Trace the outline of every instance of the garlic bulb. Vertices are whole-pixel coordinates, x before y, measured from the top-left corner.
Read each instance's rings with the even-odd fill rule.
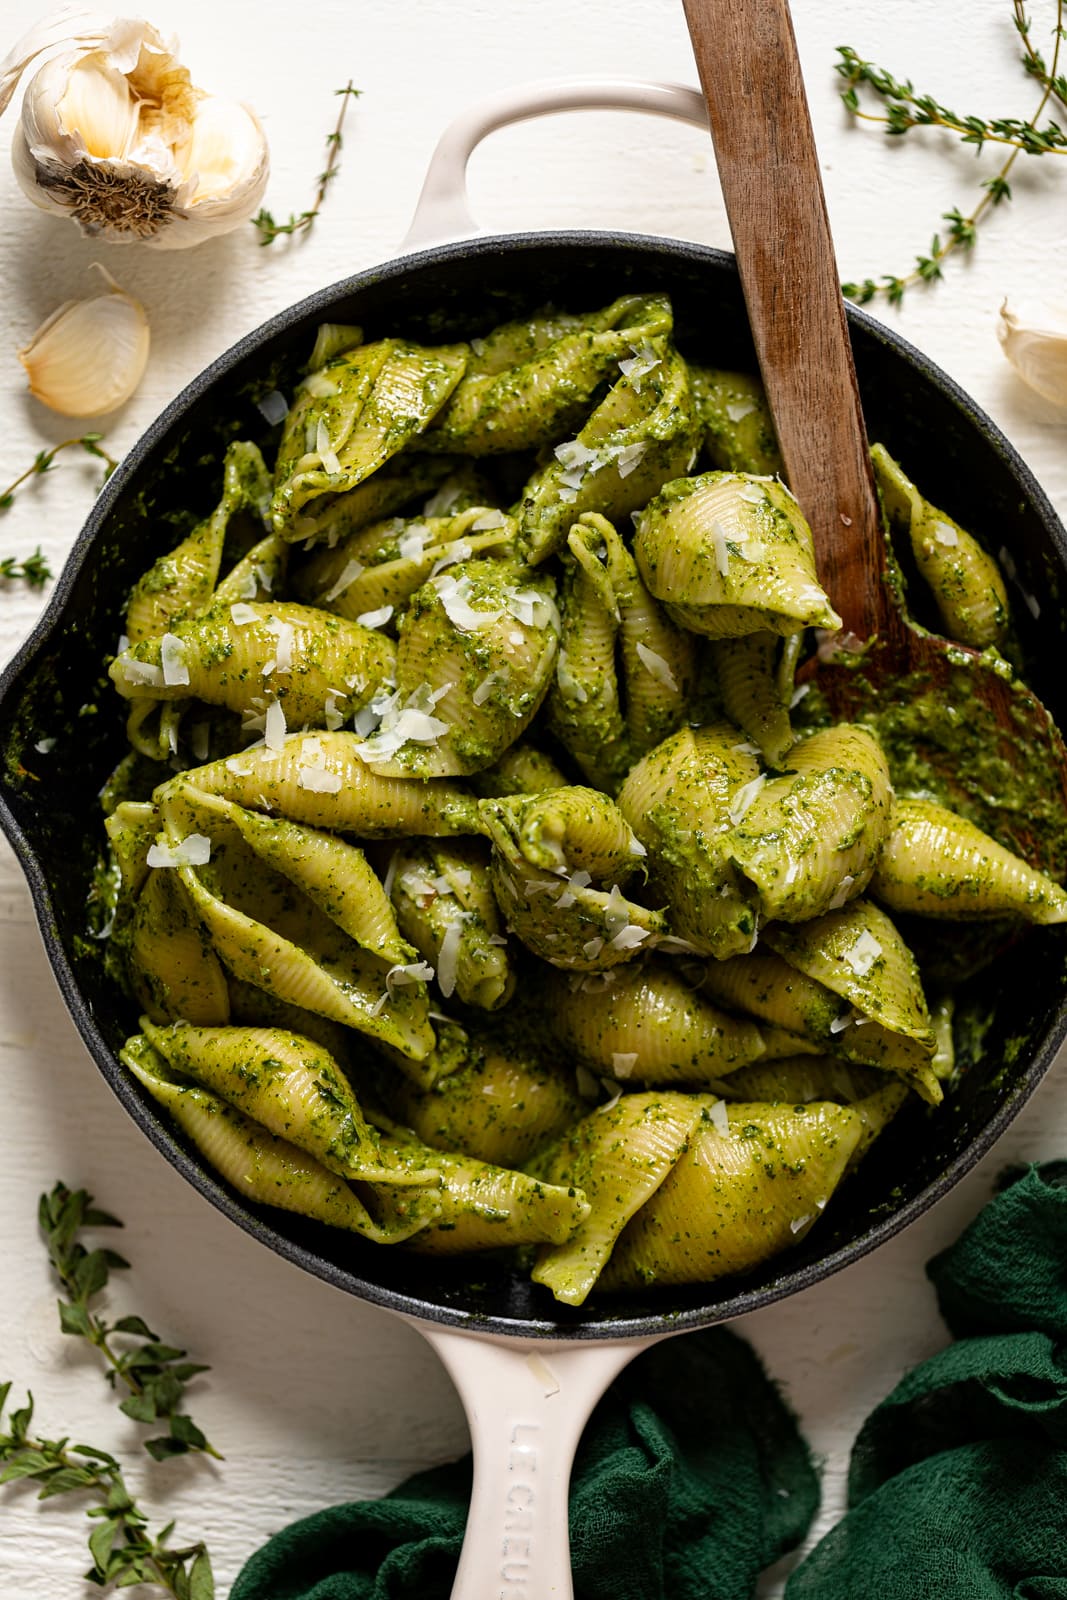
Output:
[[[0,114],[9,102],[24,70],[43,52],[63,47],[35,72],[25,91],[11,155],[17,177],[26,194],[43,209],[75,219],[86,234],[116,242],[142,241],[160,248],[182,248],[230,230],[250,218],[262,198],[269,171],[266,140],[257,118],[248,107],[207,95],[192,85],[188,70],[175,58],[175,41],[167,41],[147,22],[131,19],[110,20],[68,8],[31,30],[0,65]]]
[[[1005,354],[1022,379],[1041,396],[1060,406],[1067,406],[1067,312],[1046,306],[1029,308],[1022,314],[1013,312],[1006,300],[1000,309],[997,334]]]
[[[44,323],[18,355],[29,377],[31,393],[52,409],[66,416],[95,417],[116,409],[132,395],[144,372],[149,350],[149,327],[143,308],[100,267],[109,287],[95,297],[63,304]]]

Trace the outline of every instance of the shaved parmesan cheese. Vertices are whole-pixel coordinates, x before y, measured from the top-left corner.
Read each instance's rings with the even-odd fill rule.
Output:
[[[727,416],[732,423],[737,423],[757,410],[754,400],[729,403],[725,408]]]
[[[415,690],[401,707],[399,692],[375,696],[370,705],[355,717],[356,731],[363,735],[365,742],[356,747],[356,754],[367,764],[388,759],[409,743],[429,746],[449,730],[449,725],[431,714],[434,706],[455,686],[450,682],[433,692],[425,682]],[[371,732],[377,719],[379,724],[376,732]]]
[[[457,919],[449,924],[442,939],[438,955],[437,978],[442,994],[447,998],[451,996],[455,989],[458,969],[458,954],[463,932],[463,920]]]
[[[258,620],[258,614],[252,606],[239,602],[231,605],[230,611],[231,618],[235,626],[244,626],[254,623]],[[253,575],[253,593],[255,581]]]
[[[829,911],[843,908],[849,898],[855,879],[853,875],[846,874],[839,884],[828,906]]]
[[[855,941],[849,950],[845,951],[842,958],[855,974],[861,977],[866,975],[883,953],[882,947],[869,931],[864,930]]]
[[[640,393],[643,378],[661,364],[661,359],[650,344],[644,341],[641,345],[631,347],[634,352],[633,356],[619,361],[618,365],[623,377],[627,379],[636,393]]]
[[[600,938],[596,937],[583,944],[583,953],[587,959],[594,959],[600,955],[604,945],[604,940]]]
[[[491,694],[496,684],[501,683],[506,683],[508,676],[506,670],[498,669],[488,674],[478,685],[472,693],[472,701],[475,706],[482,706]]]
[[[185,647],[183,641],[173,634],[168,632],[163,635],[161,642],[161,660],[163,684],[169,686],[190,684],[190,677],[185,658]]]
[[[260,587],[267,595],[273,591],[273,577],[269,570],[261,563],[256,563],[252,569],[254,576]]]
[[[309,792],[320,793],[338,793],[342,786],[341,776],[319,767],[299,766],[297,774],[297,786]]]
[[[809,1213],[801,1217],[790,1220],[790,1229],[793,1234],[797,1234],[807,1227],[813,1221],[813,1214]]]
[[[357,624],[372,629],[376,629],[385,625],[393,615],[394,609],[393,605],[386,605],[375,610],[362,613],[355,618]]]
[[[760,775],[743,786],[734,796],[729,807],[729,814],[730,822],[735,826],[739,825],[764,786],[767,781],[765,775]]]
[[[470,603],[474,590],[474,585],[469,577],[465,575],[459,579],[446,576],[431,579],[447,617],[457,627],[464,631],[479,631],[495,624],[503,614],[503,609],[499,607],[487,610],[477,609]]]
[[[306,377],[301,386],[305,392],[315,398],[330,398],[337,394],[338,390],[337,382],[322,371],[316,371]]]
[[[53,736],[47,736],[42,738],[35,743],[34,748],[38,753],[46,754],[51,752],[54,748],[56,743],[56,738]]]
[[[750,504],[761,505],[765,503],[766,499],[765,491],[759,489],[753,484],[747,484],[738,491],[738,498]]]
[[[566,651],[561,649],[557,658],[556,675],[559,690],[566,700],[579,704],[585,704],[588,700],[588,692],[574,675],[570,668]]]
[[[647,854],[647,849],[639,839],[633,837],[630,842],[628,848],[628,853],[635,858],[644,858]]]
[[[936,520],[934,526],[934,537],[936,542],[946,547],[955,547],[959,545],[959,537],[957,529],[944,521]]]
[[[725,1138],[730,1136],[730,1127],[726,1102],[719,1098],[712,1106],[709,1111],[709,1117],[717,1132]]]
[[[637,1052],[612,1052],[612,1066],[613,1074],[617,1079],[624,1080],[629,1078],[638,1062],[639,1057]]]
[[[279,675],[290,673],[292,669],[293,649],[295,638],[295,630],[292,624],[271,617],[264,624],[276,641],[275,656],[273,662],[264,667],[263,672],[265,676],[271,671],[277,671]]]
[[[353,559],[347,562],[336,581],[322,596],[322,600],[327,603],[334,601],[364,572],[365,568],[361,562]]]
[[[806,696],[809,692],[811,687],[810,683],[805,683],[796,688],[791,697],[790,702],[789,709],[794,709]]]
[[[648,448],[647,441],[639,441],[626,446],[617,455],[617,468],[619,477],[624,479],[634,471],[646,453]]]
[[[267,422],[273,426],[283,421],[288,414],[289,406],[283,394],[275,389],[256,402],[257,407]]]
[[[648,936],[648,931],[633,925],[628,925],[610,940],[611,947],[615,950],[620,951],[637,948]]]
[[[655,680],[674,692],[678,692],[678,685],[669,665],[665,658],[641,642],[636,644],[636,652],[644,667]]]
[[[588,887],[592,881],[591,874],[584,870],[579,870],[570,875],[567,879],[567,887],[555,902],[560,909],[565,909],[574,904],[576,900],[576,891]]]
[[[412,561],[418,561],[423,554],[424,548],[429,536],[429,530],[425,524],[414,524],[405,533],[398,543],[398,554],[401,559]]]
[[[320,417],[317,423],[315,449],[321,460],[323,468],[329,476],[339,476],[341,471],[340,461],[331,444],[328,428],[324,418]]]
[[[729,553],[726,534],[720,522],[714,521],[710,530],[714,548],[717,570],[721,576],[726,576],[729,571]]]
[[[477,532],[488,531],[507,526],[507,518],[500,510],[491,510],[482,514],[471,526],[471,531]]]
[[[430,576],[432,578],[449,566],[458,563],[468,560],[473,554],[473,547],[467,542],[460,539],[446,548],[446,553],[437,559],[432,567]]]
[[[147,865],[151,868],[172,868],[201,866],[207,864],[211,855],[211,840],[206,836],[195,833],[188,836],[175,846],[158,843],[152,844],[147,853]]]
[[[844,1015],[835,1018],[830,1022],[829,1030],[832,1035],[837,1035],[852,1025],[854,1018],[854,1014],[850,1011]]]
[[[139,661],[134,658],[119,658],[116,662],[116,671],[127,684],[133,687],[162,687],[164,683],[163,669],[157,665]]]
[[[284,745],[286,734],[286,721],[283,708],[280,702],[275,701],[268,706],[264,720],[264,736],[267,747],[273,750],[280,750]]]
[[[604,914],[608,932],[608,938],[612,939],[629,926],[629,905],[619,886],[613,883],[609,894]]]
[[[343,726],[346,714],[337,704],[337,698],[348,698],[338,691],[333,691],[326,697],[324,705],[324,722],[328,731],[337,731]]]

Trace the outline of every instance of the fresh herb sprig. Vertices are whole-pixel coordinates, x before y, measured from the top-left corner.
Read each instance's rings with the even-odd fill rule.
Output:
[[[317,190],[311,208],[298,214],[291,213],[287,222],[279,223],[268,209],[263,208],[250,220],[260,235],[259,245],[268,246],[281,236],[291,236],[309,231],[322,208],[329,185],[339,174],[338,162],[343,143],[342,132],[346,113],[350,100],[360,96],[361,91],[354,88],[351,79],[345,87],[334,91],[342,102],[335,128],[326,137],[327,157],[325,166],[317,180]]]
[[[21,560],[15,557],[7,557],[0,559],[0,580],[23,580],[32,590],[41,590],[53,576],[52,570],[39,545],[31,555]]]
[[[157,1462],[195,1452],[222,1459],[181,1407],[187,1382],[208,1368],[186,1360],[184,1351],[163,1343],[140,1316],[125,1316],[109,1324],[91,1304],[109,1282],[111,1272],[129,1266],[122,1256],[107,1247],[87,1248],[79,1236],[84,1230],[122,1227],[117,1218],[95,1207],[90,1194],[58,1184],[39,1200],[39,1220],[50,1262],[65,1296],[57,1302],[62,1332],[85,1339],[103,1358],[109,1383],[124,1394],[119,1410],[143,1425],[166,1422],[168,1432],[145,1440],[145,1449]],[[210,1554],[202,1541],[171,1548],[172,1522],[155,1535],[125,1482],[117,1459],[99,1447],[33,1435],[33,1398],[2,1421],[11,1383],[0,1382],[0,1485],[23,1479],[37,1480],[40,1500],[81,1490],[97,1500],[86,1513],[93,1523],[88,1542],[93,1564],[85,1579],[101,1587],[151,1584],[180,1600],[215,1600]]]
[[[97,1447],[38,1437],[32,1433],[33,1399],[29,1395],[25,1406],[9,1413],[4,1431],[3,1413],[11,1385],[0,1382],[0,1485],[29,1478],[39,1484],[38,1500],[78,1491],[92,1495],[97,1501],[86,1513],[95,1522],[88,1539],[92,1563],[84,1578],[100,1587],[151,1584],[180,1600],[214,1600],[215,1590],[209,1553],[202,1541],[179,1549],[168,1546],[173,1523],[153,1537],[146,1518],[133,1499],[115,1457]]]
[[[1012,0],[1013,22],[1022,44],[1021,62],[1027,74],[1041,84],[1041,98],[1029,120],[960,115],[930,95],[917,93],[911,80],[901,80],[858,55],[851,47],[839,47],[836,71],[846,81],[841,100],[856,119],[881,124],[889,137],[904,136],[915,127],[936,127],[947,131],[979,153],[987,144],[1008,147],[1010,152],[996,173],[982,182],[980,197],[966,215],[956,206],[941,215],[947,227],[934,234],[927,252],[918,254],[913,269],[904,275],[888,274],[842,285],[843,294],[860,304],[880,296],[897,305],[912,285],[941,279],[944,262],[953,254],[974,248],[979,223],[992,209],[1013,198],[1008,176],[1019,156],[1067,155],[1067,132],[1054,120],[1041,121],[1051,104],[1067,108],[1067,76],[1060,71],[1061,47],[1067,35],[1064,25],[1065,0],[1057,0],[1052,59],[1048,63],[1031,38],[1031,21],[1024,10],[1024,0]],[[884,113],[863,110],[859,92],[865,89],[883,102]]]
[[[145,1448],[156,1461],[195,1451],[222,1458],[181,1408],[188,1381],[208,1368],[185,1360],[186,1352],[163,1343],[140,1316],[124,1316],[111,1325],[91,1309],[91,1303],[107,1284],[111,1270],[129,1267],[124,1258],[108,1248],[85,1249],[78,1236],[82,1229],[122,1227],[117,1219],[93,1207],[92,1197],[83,1190],[71,1191],[59,1183],[39,1201],[39,1221],[53,1269],[67,1298],[59,1300],[60,1327],[65,1334],[82,1337],[101,1353],[112,1388],[129,1390],[118,1409],[141,1424],[167,1423],[168,1433],[145,1441]]]
[[[89,432],[83,435],[67,439],[49,449],[38,452],[33,462],[0,493],[0,513],[8,510],[13,503],[17,492],[28,480],[41,476],[50,471],[59,453],[74,447],[79,447],[92,456],[105,461],[104,482],[119,464],[102,447],[103,434],[96,432]]]

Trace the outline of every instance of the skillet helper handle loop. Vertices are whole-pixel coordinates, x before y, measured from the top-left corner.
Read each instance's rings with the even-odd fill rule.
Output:
[[[633,110],[665,116],[706,127],[709,118],[700,92],[687,86],[630,79],[575,79],[541,80],[504,89],[461,114],[446,129],[433,154],[411,224],[400,249],[416,249],[448,239],[467,237],[480,231],[469,207],[466,185],[467,163],[478,143],[498,128],[545,115],[572,110]]]
[[[462,1399],[471,1433],[473,1457],[471,1505],[451,1600],[573,1600],[568,1523],[568,1495],[573,1457],[586,1422],[599,1398],[626,1364],[652,1341],[646,1338],[607,1344],[493,1339],[415,1323],[442,1360]]]
[[[761,371],[791,487],[812,527],[820,579],[848,631],[863,639],[888,625],[889,609],[881,576],[884,540],[818,160],[787,0],[683,0],[708,111],[718,170]]]

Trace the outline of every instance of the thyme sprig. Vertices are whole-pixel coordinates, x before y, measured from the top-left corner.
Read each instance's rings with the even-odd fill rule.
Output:
[[[50,471],[59,453],[74,447],[79,447],[92,456],[105,461],[104,482],[119,464],[102,447],[103,434],[96,432],[89,432],[83,435],[66,439],[49,449],[38,452],[30,466],[15,478],[0,494],[0,513],[8,510],[21,486],[29,480],[43,475]]]
[[[92,1302],[108,1284],[111,1272],[129,1264],[111,1248],[86,1248],[79,1236],[84,1230],[122,1227],[118,1219],[94,1206],[92,1196],[59,1183],[39,1200],[39,1220],[51,1264],[65,1296],[58,1304],[61,1331],[84,1339],[103,1356],[110,1385],[126,1393],[119,1410],[139,1423],[167,1422],[169,1433],[145,1440],[145,1449],[157,1461],[197,1451],[221,1459],[197,1426],[180,1409],[187,1382],[207,1367],[185,1360],[185,1352],[162,1343],[140,1316],[125,1316],[110,1324],[92,1308]],[[84,1577],[99,1587],[150,1584],[181,1600],[214,1600],[215,1589],[209,1552],[202,1540],[179,1548],[169,1545],[174,1523],[153,1534],[113,1455],[98,1447],[33,1434],[33,1397],[2,1420],[12,1384],[0,1382],[0,1486],[19,1480],[35,1480],[41,1500],[80,1490],[96,1499],[86,1514],[94,1523],[87,1540],[93,1565]]]
[[[67,1298],[58,1302],[60,1325],[64,1334],[81,1337],[101,1353],[111,1387],[128,1391],[118,1409],[140,1424],[167,1423],[168,1433],[145,1440],[145,1448],[156,1461],[195,1451],[222,1459],[194,1422],[180,1410],[188,1381],[208,1368],[185,1360],[186,1352],[162,1342],[140,1316],[123,1316],[111,1325],[90,1306],[107,1284],[111,1270],[129,1267],[124,1258],[108,1248],[85,1249],[78,1236],[83,1229],[122,1227],[121,1221],[93,1207],[92,1197],[83,1190],[71,1191],[59,1183],[39,1201],[39,1221],[53,1269]]]
[[[0,559],[0,581],[24,580],[31,590],[41,590],[53,576],[53,572],[39,545],[31,555],[23,559],[10,556]]]
[[[904,275],[887,274],[841,285],[843,294],[860,304],[881,296],[898,305],[911,285],[940,280],[944,263],[952,254],[974,248],[979,223],[993,208],[1012,199],[1009,177],[1018,156],[1067,155],[1067,132],[1053,119],[1041,122],[1051,104],[1067,108],[1067,76],[1060,71],[1061,47],[1067,35],[1064,25],[1065,0],[1057,0],[1052,59],[1049,64],[1031,38],[1031,24],[1022,0],[1012,0],[1013,23],[1022,43],[1021,61],[1026,73],[1041,85],[1041,98],[1029,120],[1006,117],[987,118],[959,114],[930,95],[918,93],[910,80],[901,80],[858,55],[850,46],[839,47],[836,71],[846,82],[840,98],[856,119],[882,125],[889,137],[901,137],[917,127],[935,127],[945,130],[979,153],[987,144],[1008,147],[1010,152],[998,170],[981,184],[981,195],[966,215],[956,206],[941,215],[947,227],[934,233],[927,253],[917,255],[913,269]],[[864,110],[859,95],[863,88],[881,100],[885,109],[881,114]]]
[[[168,1546],[174,1523],[154,1535],[124,1481],[119,1463],[111,1454],[94,1446],[38,1437],[31,1432],[34,1404],[30,1394],[24,1407],[10,1411],[4,1432],[3,1413],[11,1386],[0,1382],[0,1486],[18,1480],[32,1480],[40,1485],[37,1498],[43,1500],[78,1491],[89,1494],[97,1501],[86,1513],[95,1523],[87,1539],[92,1563],[84,1578],[100,1587],[151,1584],[180,1600],[214,1600],[215,1589],[209,1553],[202,1541],[179,1549]]]
[[[318,176],[316,193],[311,208],[297,214],[291,213],[287,222],[279,223],[268,209],[263,208],[250,220],[260,235],[259,245],[268,246],[281,236],[290,236],[309,231],[322,208],[329,185],[339,174],[338,162],[343,142],[342,133],[346,112],[351,99],[360,97],[361,92],[349,81],[345,87],[333,92],[343,100],[335,127],[326,137],[327,157],[324,169]]]

